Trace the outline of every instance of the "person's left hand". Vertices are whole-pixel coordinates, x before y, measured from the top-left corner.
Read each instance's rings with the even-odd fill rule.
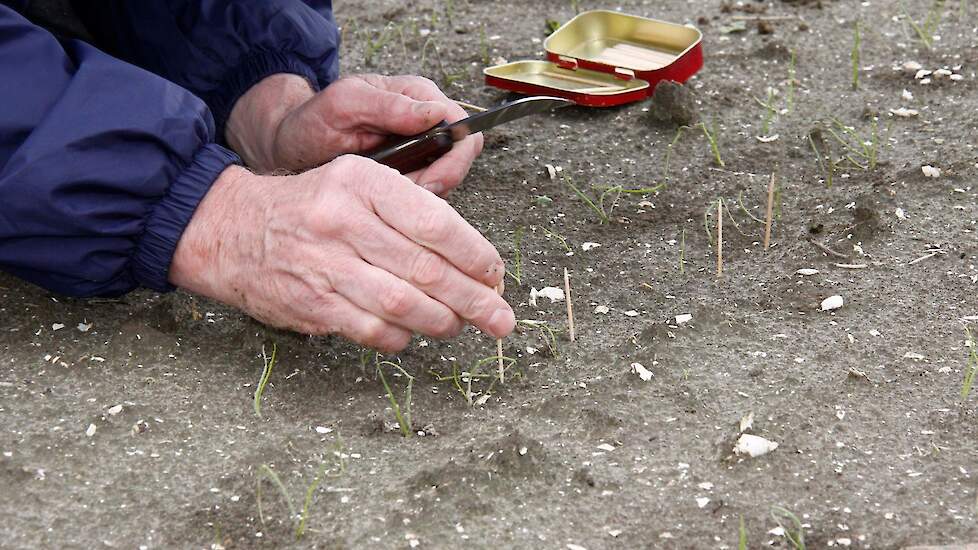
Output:
[[[392,135],[412,135],[426,131],[444,120],[451,123],[467,116],[464,110],[452,101],[430,80],[416,76],[359,75],[339,79],[315,95],[304,78],[289,74],[277,74],[263,80],[251,88],[235,105],[227,124],[226,136],[229,143],[254,170],[268,172],[280,169],[299,171],[322,165],[343,154],[364,152],[378,146]],[[456,143],[451,151],[427,168],[407,175],[419,185],[441,196],[460,184],[484,144],[480,133]]]

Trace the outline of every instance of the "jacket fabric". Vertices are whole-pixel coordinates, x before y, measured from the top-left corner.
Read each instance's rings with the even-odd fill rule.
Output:
[[[167,278],[174,250],[196,207],[221,171],[241,160],[222,144],[225,123],[235,102],[255,83],[276,72],[303,75],[318,91],[336,79],[338,71],[338,36],[329,0],[72,0],[71,4],[92,39],[92,43],[55,34],[25,18],[28,0],[0,0],[0,268],[59,294],[84,297],[119,295],[141,286],[162,291],[173,290]]]

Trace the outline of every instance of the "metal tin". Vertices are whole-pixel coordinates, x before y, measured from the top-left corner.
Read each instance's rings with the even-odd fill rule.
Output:
[[[549,61],[521,61],[484,69],[487,85],[527,94],[544,94],[567,98],[587,106],[612,106],[645,99],[651,95],[657,83],[663,80],[685,82],[703,66],[702,33],[693,27],[605,10],[582,12],[551,35],[544,43]]]

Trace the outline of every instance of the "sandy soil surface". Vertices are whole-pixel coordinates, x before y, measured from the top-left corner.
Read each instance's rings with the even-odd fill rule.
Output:
[[[610,6],[584,0],[581,9],[606,8],[699,26],[705,34],[706,67],[688,84],[701,120],[718,131],[719,167],[700,127],[684,131],[665,160],[678,128],[652,116],[650,101],[606,110],[571,108],[488,132],[486,150],[451,202],[521,270],[521,285],[510,279],[506,295],[522,319],[544,322],[556,333],[525,325],[503,345],[512,360],[505,385],[475,378],[471,406],[450,377],[495,354],[495,342],[473,330],[450,342],[417,341],[397,358],[412,382],[412,428],[426,435],[403,438],[371,357],[338,338],[311,338],[269,330],[234,311],[187,295],[138,292],[119,300],[68,301],[2,276],[0,407],[0,546],[7,548],[243,548],[272,547],[737,548],[741,521],[749,547],[791,547],[771,513],[778,506],[796,515],[808,547],[884,548],[978,542],[978,396],[960,397],[968,362],[965,327],[978,315],[978,2],[946,1],[927,49],[896,1],[621,1]],[[491,106],[509,97],[481,83],[485,61],[543,58],[544,19],[569,20],[574,10],[568,1],[335,2],[344,31],[344,71],[427,74],[460,100]],[[564,302],[528,304],[531,288],[560,287],[569,268],[575,295],[577,342],[568,341]],[[606,195],[607,224],[562,181],[565,176],[594,197],[602,186],[632,189],[667,184],[655,193]],[[743,419],[754,415],[748,432],[779,444],[777,450],[754,458],[733,454]],[[778,182],[772,248],[761,245],[767,186],[773,170]],[[261,348],[278,353],[257,417],[252,400],[262,369]],[[716,200],[725,200],[723,277],[716,280]],[[852,90],[852,53],[855,22],[862,23],[858,90]],[[409,378],[388,367],[386,373],[402,406]],[[931,2],[909,2],[912,19],[923,22]],[[912,63],[953,72],[918,79]],[[793,16],[746,24],[738,33],[735,22],[749,16]],[[838,294],[843,308],[821,312],[822,300]],[[632,370],[635,362],[654,374],[647,382]],[[268,475],[277,474],[296,514]],[[940,178],[925,177],[924,165],[940,169]],[[561,168],[553,180],[544,165]],[[302,515],[304,536],[294,541]]]

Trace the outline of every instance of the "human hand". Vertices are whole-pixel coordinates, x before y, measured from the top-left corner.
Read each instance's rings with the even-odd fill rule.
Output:
[[[300,171],[321,165],[342,154],[364,152],[374,148],[393,135],[413,135],[426,131],[444,120],[450,123],[466,117],[464,110],[445,96],[432,81],[418,76],[401,76],[359,75],[340,79],[315,95],[306,81],[297,75],[279,74],[263,79],[238,100],[228,121],[226,135],[229,144],[256,170],[266,172],[278,169]],[[407,175],[417,184],[441,196],[460,184],[484,144],[480,133],[456,143],[451,151],[427,168]]]
[[[294,176],[257,176],[237,166],[226,169],[198,207],[177,246],[169,276],[173,284],[235,306],[267,324],[308,334],[338,333],[364,345],[393,352],[407,347],[413,331],[437,338],[455,337],[469,322],[494,337],[505,337],[516,325],[513,311],[494,289],[501,284],[506,270],[496,249],[442,199],[422,189],[393,170],[363,157],[343,156],[322,167]]]

